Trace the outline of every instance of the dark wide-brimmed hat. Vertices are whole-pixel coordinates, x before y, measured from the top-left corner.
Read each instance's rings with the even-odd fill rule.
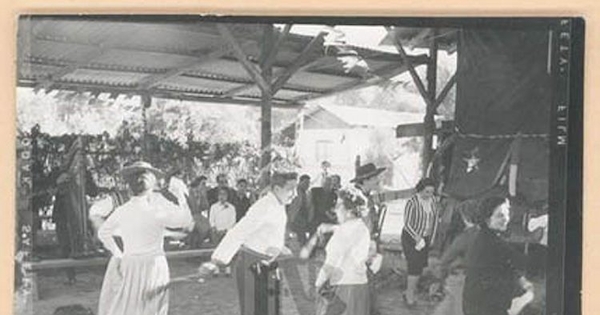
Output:
[[[369,163],[359,167],[356,171],[356,177],[349,181],[352,182],[356,182],[368,179],[376,176],[382,173],[386,168],[385,167],[377,168],[373,163]]]
[[[164,176],[164,173],[160,170],[156,168],[153,167],[150,163],[142,161],[137,161],[133,163],[126,166],[121,170],[121,174],[124,176],[128,176],[136,173],[142,171],[149,171],[155,174],[155,176],[160,177]]]

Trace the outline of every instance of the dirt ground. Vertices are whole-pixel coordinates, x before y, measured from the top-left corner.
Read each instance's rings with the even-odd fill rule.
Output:
[[[50,271],[38,274],[39,300],[33,304],[33,311],[26,311],[21,315],[52,315],[56,308],[67,305],[80,304],[96,312],[104,268],[90,268],[77,271],[77,282],[73,285],[67,285],[65,271]],[[233,278],[219,277],[207,279],[204,283],[192,281],[175,284],[170,291],[170,315],[196,315],[239,314],[236,291]],[[403,282],[401,274],[392,272],[389,268],[383,270],[387,273],[378,289],[377,299],[381,315],[396,315],[400,314],[421,315],[432,314],[436,304],[425,296],[421,296],[419,306],[412,309],[407,309],[401,299],[401,293],[403,289]],[[170,262],[171,278],[188,275],[194,272],[201,261],[193,260]],[[285,282],[282,286],[281,315],[313,315],[311,314],[300,314]],[[537,306],[526,311],[526,315],[541,315],[541,297],[536,297]],[[387,258],[384,267],[392,265],[398,266],[396,259]],[[542,283],[535,283],[539,287],[538,292],[543,289]]]

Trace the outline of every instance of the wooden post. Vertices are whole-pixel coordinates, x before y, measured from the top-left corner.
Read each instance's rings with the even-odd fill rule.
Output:
[[[422,173],[424,177],[427,176],[428,166],[433,155],[433,151],[432,147],[433,141],[433,136],[435,132],[436,94],[437,66],[438,43],[436,37],[437,31],[433,28],[429,52],[429,61],[427,67],[427,95],[429,99],[424,120],[424,142],[422,154]]]
[[[88,236],[88,217],[86,195],[86,180],[87,162],[85,152],[86,145],[84,141],[86,140],[82,135],[78,136],[79,140],[76,144],[78,145],[78,155],[79,163],[77,166],[77,175],[79,178],[78,182],[80,187],[78,196],[79,200],[79,204],[81,207],[79,210],[80,216],[80,220],[79,224],[81,228],[82,235],[78,236],[82,238],[82,247],[83,255],[91,251],[90,239]]]
[[[147,119],[148,119],[147,114],[147,109],[150,108],[152,101],[152,97],[147,93],[141,94],[142,112],[143,125],[142,146],[142,156],[145,161],[150,161],[149,150],[148,135],[149,133]]]
[[[272,102],[273,94],[269,84],[269,89],[261,89],[262,98],[261,109],[261,159],[260,163],[261,175],[261,188],[266,187],[270,181],[271,146],[272,136],[272,126],[271,122],[272,118]],[[261,74],[265,81],[270,83],[272,78],[272,62],[267,57],[272,51],[274,43],[273,24],[266,24],[263,29],[263,37],[261,51],[262,56],[261,60],[264,61],[260,64],[261,70]]]

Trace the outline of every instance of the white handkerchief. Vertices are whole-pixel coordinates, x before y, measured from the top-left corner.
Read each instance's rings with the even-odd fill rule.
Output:
[[[384,257],[380,254],[376,254],[373,258],[370,265],[369,264],[369,269],[374,273],[379,273],[377,272],[381,269],[383,258]]]
[[[422,250],[425,246],[426,244],[424,240],[422,239],[415,245],[415,249],[418,251]]]
[[[534,299],[534,295],[532,291],[527,291],[526,293],[520,296],[513,299],[511,305],[510,309],[508,310],[508,314],[511,315],[518,315],[522,311],[524,307],[528,304]]]

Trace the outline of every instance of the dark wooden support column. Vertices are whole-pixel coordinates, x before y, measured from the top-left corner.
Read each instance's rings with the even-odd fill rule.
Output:
[[[427,67],[427,94],[429,101],[427,104],[426,112],[424,120],[424,144],[422,154],[422,175],[426,177],[429,164],[433,155],[433,136],[435,132],[436,95],[437,65],[438,43],[436,37],[437,32],[434,28],[431,40],[429,52],[429,61]]]
[[[424,137],[424,144],[421,157],[422,172],[423,176],[427,175],[427,170],[433,154],[432,144],[435,131],[435,115],[437,108],[451,87],[454,82],[449,82],[447,86],[445,87],[440,99],[438,101],[436,88],[437,72],[437,65],[438,43],[436,36],[437,30],[433,29],[430,43],[429,56],[427,64],[427,88],[423,83],[417,73],[415,68],[404,49],[398,37],[394,37],[394,43],[399,54],[403,62],[407,67],[410,74],[419,92],[426,104],[426,112],[423,125]],[[385,27],[389,32],[393,32],[392,27]]]
[[[261,89],[262,96],[261,113],[261,159],[260,163],[261,171],[261,187],[265,187],[269,184],[270,174],[272,131],[272,102],[273,94],[270,84],[267,89]],[[273,50],[274,42],[274,29],[272,24],[266,24],[263,29],[263,35],[261,51],[261,60],[263,61],[260,65],[261,75],[265,82],[271,82],[272,76],[272,61],[269,60],[269,57],[275,58],[273,56],[269,56]]]

